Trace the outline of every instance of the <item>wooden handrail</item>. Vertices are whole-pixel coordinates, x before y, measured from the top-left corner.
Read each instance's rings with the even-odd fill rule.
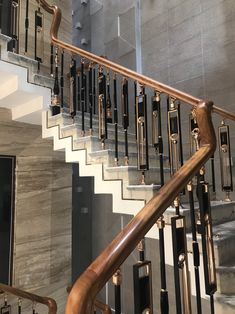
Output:
[[[35,294],[24,291],[17,288],[13,287],[0,283],[0,291],[6,292],[21,298],[30,300],[31,301],[37,303],[43,304],[47,306],[48,308],[48,314],[56,314],[57,310],[57,305],[54,299],[46,297],[39,296]]]
[[[125,77],[131,78],[141,84],[151,87],[160,92],[163,92],[174,97],[183,101],[187,104],[191,105],[195,107],[201,102],[203,101],[202,99],[195,97],[189,94],[173,88],[169,86],[155,80],[151,78],[138,73],[125,67],[89,52],[64,42],[58,39],[58,32],[61,20],[61,11],[59,7],[55,5],[50,5],[44,0],[35,0],[42,5],[43,9],[47,11],[48,13],[53,14],[53,18],[50,32],[52,43],[72,53],[78,54],[82,57],[86,58],[91,61],[99,64],[120,74]],[[230,119],[235,121],[235,114],[220,108],[220,107],[213,106],[213,112],[214,112],[220,115],[224,118]]]
[[[97,309],[101,310],[103,314],[111,314],[111,308],[106,304],[105,304],[98,300],[95,300],[94,305]]]
[[[100,312],[101,310],[103,314],[111,314],[111,307],[110,309],[109,305],[106,304],[96,299],[95,298],[94,305],[95,308],[100,310]],[[72,289],[72,286],[68,286],[66,290],[67,290],[67,291],[69,294]]]

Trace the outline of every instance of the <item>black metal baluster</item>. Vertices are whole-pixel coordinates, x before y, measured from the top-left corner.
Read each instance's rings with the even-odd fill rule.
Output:
[[[161,314],[168,314],[169,312],[169,304],[167,287],[166,282],[166,274],[165,255],[165,243],[164,234],[165,222],[163,216],[162,216],[158,219],[157,224],[157,226],[159,230],[159,243],[160,263],[161,282],[160,301]]]
[[[52,115],[55,115],[60,113],[60,102],[59,95],[60,91],[59,84],[58,61],[58,47],[56,47],[55,50],[55,76],[54,83],[53,94],[51,107],[52,109]]]
[[[101,141],[103,149],[105,146],[105,140],[107,137],[107,131],[106,106],[106,77],[103,72],[103,69],[100,65],[99,70],[99,75],[98,79],[99,83],[99,101],[98,105],[99,115],[99,138]]]
[[[139,261],[143,262],[144,260],[145,262],[145,239],[142,239],[138,244],[137,248],[139,253]]]
[[[125,142],[125,158],[124,156],[125,161],[125,165],[128,165],[129,163],[128,144],[128,136],[129,118],[129,106],[128,87],[128,80],[125,78],[123,78],[122,85],[122,107],[123,123]]]
[[[139,258],[139,262],[133,265],[133,270],[134,292],[134,313],[136,314],[149,313],[153,313],[152,287],[152,269],[150,261],[145,260],[145,248],[144,239],[138,244]]]
[[[92,84],[93,80],[92,79],[93,70],[92,68],[92,64],[89,64],[89,107],[90,123],[90,135],[92,135],[93,123],[92,118],[93,120],[93,91],[92,86],[93,88]]]
[[[25,15],[26,13],[25,18],[25,55],[28,51],[28,38],[29,22],[29,0],[26,0],[26,11]]]
[[[195,279],[196,294],[197,308],[197,313],[200,314],[202,313],[201,297],[200,278],[199,270],[200,264],[200,258],[199,247],[197,239],[196,221],[195,216],[194,200],[193,189],[193,184],[192,180],[188,183],[187,188],[189,197],[190,213],[191,224],[192,240],[193,263],[194,267]],[[190,155],[192,156],[199,148],[199,130],[196,119],[193,112],[190,116],[189,122],[190,128]]]
[[[4,295],[4,305],[0,308],[0,312],[3,313],[10,314],[11,312],[11,307],[8,303],[7,296],[6,292]]]
[[[200,278],[199,270],[200,264],[200,259],[199,246],[197,240],[196,224],[195,215],[194,201],[193,190],[193,186],[192,181],[190,181],[187,186],[188,193],[189,197],[190,211],[191,224],[192,240],[193,263],[194,267],[195,279],[196,294],[197,308],[197,313],[200,314],[202,313],[201,297]]]
[[[215,195],[216,190],[215,177],[215,173],[214,158],[214,154],[213,154],[210,159],[211,163],[211,169],[212,185],[212,190]]]
[[[38,63],[38,72],[40,69],[40,63],[44,62],[43,61],[43,14],[40,9],[40,5],[38,8],[39,9],[35,11],[35,59]]]
[[[152,98],[152,141],[153,145],[158,152],[160,168],[160,178],[161,186],[165,185],[164,184],[164,175],[163,154],[163,143],[162,134],[161,113],[161,102],[160,93],[157,91],[155,91],[154,95]]]
[[[18,314],[21,314],[22,306],[22,301],[20,297],[18,300]]]
[[[94,114],[96,114],[96,96],[97,98],[96,91],[96,70],[94,66],[93,71],[93,102]]]
[[[145,90],[143,86],[140,86],[140,93],[136,98],[135,103],[136,101],[136,115],[137,137],[137,157],[138,155],[137,162],[138,170],[142,171],[142,184],[145,184],[145,171],[150,169],[149,168],[148,146],[148,141],[147,120],[147,95],[145,94]]]
[[[189,115],[189,121],[190,129],[189,127],[190,132],[189,136],[190,140],[190,156],[192,156],[197,150],[198,152],[199,146],[199,130],[195,115],[193,110],[193,112]]]
[[[205,179],[205,168],[203,167],[198,175],[198,182],[197,189],[199,205],[200,217],[198,224],[198,233],[201,234],[202,247],[203,263],[204,268],[205,288],[206,294],[210,296],[211,310],[211,314],[214,314],[214,294],[217,289],[216,278],[215,261],[213,240],[212,223],[210,202],[209,195],[209,186]]]
[[[228,124],[227,126],[223,120],[218,130],[219,136],[219,149],[220,157],[221,179],[221,185],[222,189],[226,194],[225,202],[226,201],[231,201],[230,196],[230,192],[234,191],[233,190],[233,181],[232,168],[231,155],[230,136],[229,132],[229,128]]]
[[[177,107],[175,104],[175,99],[169,96],[168,120],[168,134],[169,152],[170,170],[172,176],[179,168],[181,163],[180,158],[180,139],[179,132],[180,134],[179,125],[179,117]]]
[[[114,115],[115,133],[115,165],[118,166],[118,116],[117,99],[117,79],[116,74],[114,74],[113,83],[113,90],[114,94],[113,98],[114,106]]]
[[[168,98],[168,126],[167,124],[168,132],[168,141],[169,155],[170,167],[171,175],[175,173],[179,168],[179,167],[183,165],[183,159],[182,138],[181,126],[180,111],[180,104],[176,103],[176,99],[170,96]],[[185,190],[183,190],[182,193],[185,194]]]
[[[135,121],[135,129],[136,141],[137,139],[137,123],[136,110],[136,106],[134,107]],[[134,97],[135,101],[137,97],[137,83],[138,82],[134,81]]]
[[[33,302],[32,307],[32,314],[36,314],[36,304],[37,303]]]
[[[107,123],[112,123],[112,106],[110,90],[110,75],[108,70],[107,72],[106,78],[107,90],[107,94],[106,111],[106,117]]]
[[[122,270],[118,269],[113,276],[112,279],[114,285],[115,301],[115,314],[121,314],[121,288],[122,278],[121,271]]]
[[[54,47],[52,43],[51,42],[51,46],[50,61],[50,74],[53,78],[54,74]]]
[[[64,108],[64,51],[62,48],[61,55],[61,71],[60,82],[61,98],[61,108]]]
[[[186,228],[185,217],[180,214],[180,198],[179,196],[174,199],[174,205],[176,214],[177,215],[171,218],[172,238],[173,250],[174,272],[175,290],[176,312],[178,314],[186,313],[191,314],[191,295],[188,263],[187,252],[186,232]],[[174,98],[170,97],[168,99],[168,135],[169,155],[171,175],[172,177],[175,174],[182,164],[182,146],[180,122],[179,106],[177,106]]]
[[[78,74],[77,81],[77,95],[78,107],[78,111],[81,111],[81,79],[80,74],[81,76],[81,70]]]
[[[85,134],[85,89],[84,82],[85,84],[84,77],[84,61],[85,60],[81,59],[81,71],[80,75],[81,81],[81,102],[82,118],[82,136],[86,135]]]
[[[185,216],[178,215],[171,218],[172,236],[173,250],[174,272],[175,290],[176,312],[177,314],[181,314],[183,313],[187,314],[191,314],[191,299],[190,282],[188,264],[187,252],[186,231],[186,227]],[[179,203],[174,205],[179,207]]]
[[[84,101],[85,99],[84,106],[84,111],[87,112],[88,112],[88,104],[89,98],[88,100],[87,84],[87,76],[85,71],[86,67],[84,66],[83,82],[84,94]]]
[[[19,0],[13,0],[15,1],[11,1],[11,17],[10,32],[11,40],[8,44],[8,50],[18,53],[19,51],[19,11],[20,5]]]
[[[161,102],[160,93],[156,90],[152,99],[152,141],[153,145],[158,152],[160,168],[160,178],[161,186],[165,185],[164,184],[164,179],[163,156],[163,143],[162,136],[161,113]],[[160,258],[161,280],[160,305],[162,314],[169,314],[169,306],[168,293],[166,283],[166,279],[165,256],[165,244],[164,233],[165,223],[163,215],[157,222],[157,224],[159,231],[159,248]]]
[[[179,153],[180,157],[180,164],[182,167],[184,162],[183,159],[183,148],[182,137],[181,122],[181,118],[180,103],[178,102],[177,106],[179,121],[179,135],[180,151]],[[185,193],[184,190],[183,193]]]
[[[76,88],[76,76],[77,78],[76,69],[76,62],[74,58],[72,56],[70,66],[70,113],[73,121],[76,115],[77,108],[76,103],[77,103]]]

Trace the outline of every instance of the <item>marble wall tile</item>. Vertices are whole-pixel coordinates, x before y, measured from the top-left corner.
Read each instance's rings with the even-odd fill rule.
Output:
[[[168,19],[169,23],[169,27],[173,27],[182,23],[186,20],[190,19],[195,16],[201,13],[201,7],[198,2],[199,1],[190,0],[186,0],[188,1],[182,1],[179,5],[172,7],[174,8],[169,8],[169,14]]]
[[[59,285],[62,299],[58,299],[59,303],[59,313],[63,312],[67,295],[66,294],[66,288],[71,282],[71,229],[72,195],[71,189],[72,181],[71,165],[64,162],[64,153],[53,152],[53,148],[52,141],[44,140],[41,137],[41,127],[11,121],[9,110],[0,108],[0,154],[16,155],[16,184],[15,207],[14,247],[13,258],[13,285],[28,290],[34,291],[40,288],[41,294],[47,296],[51,296],[55,295],[54,286]]]

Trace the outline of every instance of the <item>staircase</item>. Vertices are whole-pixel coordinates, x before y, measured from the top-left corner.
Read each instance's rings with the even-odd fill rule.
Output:
[[[51,116],[49,112],[43,112],[43,137],[53,137],[54,150],[65,150],[66,162],[79,162],[79,168],[80,176],[95,176],[95,193],[108,193],[113,195],[113,200],[112,207],[114,213],[135,215],[152,196],[156,194],[160,186],[156,179],[159,180],[159,169],[157,168],[146,176],[146,185],[141,184],[141,177],[135,165],[137,161],[136,153],[134,152],[129,166],[114,166],[114,150],[112,148],[102,150],[100,140],[94,136],[81,136],[81,130],[78,123],[73,124],[69,115],[65,113],[55,116]],[[217,276],[218,292],[216,296],[217,304],[217,313],[233,313],[235,310],[234,302],[235,298],[235,290],[233,284],[235,264],[234,246],[235,212],[235,202],[215,201],[211,201],[212,212],[215,252],[215,256],[217,271]],[[166,239],[166,265],[173,265],[172,253],[169,249],[172,244],[170,225],[170,220],[174,213],[174,208],[169,206],[164,215],[166,223],[166,231],[165,235]],[[155,225],[145,236],[154,239],[159,239],[158,229]],[[188,222],[190,212],[189,205],[186,201],[183,205],[182,214],[186,216]],[[188,225],[188,248],[191,248],[192,238],[190,230],[190,225]],[[192,268],[193,262],[193,258],[191,253],[190,255],[189,262]],[[155,160],[154,151],[152,157],[153,163]],[[112,125],[110,125],[110,132],[112,129]],[[133,134],[133,145],[135,139]],[[113,194],[114,190],[118,194]],[[195,204],[196,209],[199,204]],[[203,276],[201,280],[203,283]],[[191,280],[193,282],[193,276]]]
[[[145,181],[143,185],[141,173],[137,169],[136,135],[129,133],[129,165],[124,165],[124,134],[121,126],[118,127],[119,141],[119,165],[115,164],[114,155],[114,124],[108,124],[109,139],[105,143],[105,147],[102,146],[97,135],[98,125],[97,115],[93,117],[93,135],[89,134],[88,129],[83,137],[81,126],[81,117],[78,113],[74,122],[66,111],[53,117],[48,107],[51,102],[50,89],[53,85],[53,80],[37,75],[37,65],[33,60],[6,51],[8,37],[0,35],[1,54],[0,69],[0,107],[12,109],[12,120],[35,124],[42,124],[42,138],[53,138],[54,150],[64,150],[66,162],[79,163],[79,176],[94,176],[95,193],[102,193],[112,194],[112,209],[114,213],[131,215],[135,216],[152,197],[157,194],[160,187],[159,168],[155,150],[151,147],[149,154],[151,171],[146,172]],[[235,202],[217,201],[211,201],[212,212],[218,291],[216,295],[216,313],[232,314],[235,310],[235,252],[234,248],[235,226]],[[168,248],[172,246],[170,226],[170,219],[175,215],[173,207],[169,207],[165,212],[164,217],[166,222],[165,237],[166,264],[172,266],[173,262],[172,253]],[[192,270],[193,257],[190,251],[192,241],[189,222],[187,224],[187,237],[189,253],[189,263]],[[146,236],[155,239],[159,239],[158,226],[153,226]],[[185,196],[181,211],[188,219],[190,212],[189,205]],[[165,158],[165,178],[170,179],[170,172],[167,158]],[[89,116],[85,114],[85,119],[88,125]],[[191,282],[193,282],[193,271],[191,271]],[[208,298],[202,291],[202,298]],[[195,295],[194,289],[191,294]],[[203,275],[200,280],[203,282]]]

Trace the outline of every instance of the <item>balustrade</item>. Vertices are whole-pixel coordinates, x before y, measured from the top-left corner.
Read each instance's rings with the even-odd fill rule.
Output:
[[[140,257],[137,264],[133,265],[133,284],[135,313],[153,313],[153,299],[157,297],[153,295],[152,284],[152,263],[145,259],[144,236],[153,225],[157,224],[159,236],[160,276],[160,311],[164,314],[168,313],[171,307],[168,298],[166,263],[165,219],[164,213],[169,205],[175,208],[174,214],[171,218],[171,223],[176,314],[196,312],[191,303],[191,286],[195,285],[197,314],[202,313],[201,295],[203,288],[211,300],[211,313],[214,313],[214,294],[217,290],[210,197],[210,188],[214,194],[217,188],[215,183],[215,136],[210,114],[217,113],[223,118],[222,122],[218,129],[218,148],[220,156],[222,190],[226,193],[225,201],[230,201],[230,194],[233,190],[231,153],[230,142],[228,119],[235,121],[235,115],[200,99],[179,91],[107,60],[107,58],[97,56],[58,40],[57,35],[61,14],[57,7],[48,5],[45,0],[38,1],[47,12],[54,15],[51,31],[52,43],[51,48],[50,73],[54,78],[54,86],[51,105],[52,115],[63,114],[71,114],[71,124],[81,121],[80,136],[92,136],[100,140],[100,149],[107,149],[114,140],[114,165],[132,166],[130,147],[133,141],[133,131],[135,145],[135,165],[139,172],[139,184],[147,185],[145,173],[158,166],[158,175],[154,184],[159,185],[159,190],[152,199],[89,267],[75,284],[69,296],[66,313],[90,313],[97,293],[112,275],[115,292],[115,313],[121,313],[121,286],[122,280],[121,265],[139,242]],[[42,38],[43,17],[39,8],[36,12],[35,33],[35,59],[41,63],[43,58],[38,50],[38,43]],[[182,133],[181,110],[187,106],[192,109],[189,113],[188,151],[183,153],[183,144],[187,136]],[[192,236],[192,248],[187,247],[186,235],[188,223],[183,211],[182,204],[188,196],[190,211],[190,224]],[[189,250],[192,250],[195,281],[190,283],[189,264],[188,260]],[[211,188],[209,183],[205,164],[209,159],[211,167]],[[28,27],[28,1],[27,1],[25,30],[27,37]],[[202,266],[204,271],[205,288],[200,281],[200,274]],[[199,207],[195,208],[194,198],[198,199]],[[203,244],[199,253],[199,235]],[[69,66],[64,61],[69,57],[71,61]],[[114,139],[112,138],[111,125],[113,123]],[[202,256],[203,265],[200,265],[200,252]],[[190,156],[190,160],[184,161],[186,155]],[[170,177],[168,176],[166,168],[170,168]],[[167,110],[165,117],[163,110],[164,106]],[[24,43],[27,52],[27,38]],[[18,38],[12,33],[13,40]],[[95,307],[100,307],[96,300]],[[165,146],[169,146],[166,154]],[[64,95],[69,95],[68,100]],[[120,155],[124,156],[122,161]]]
[[[39,314],[38,310],[38,304],[47,306],[48,310],[48,314],[56,314],[57,310],[57,305],[54,299],[46,297],[44,297],[31,293],[25,291],[14,287],[3,284],[0,283],[0,298],[2,297],[3,301],[3,304],[0,309],[1,313],[10,314],[12,310],[17,311],[18,314],[24,313],[24,309],[25,307],[28,311],[29,304],[29,300],[31,303],[32,313],[35,314]],[[16,303],[14,299],[12,296],[13,296],[17,297],[17,301]],[[45,311],[43,308],[43,313],[45,313]]]

